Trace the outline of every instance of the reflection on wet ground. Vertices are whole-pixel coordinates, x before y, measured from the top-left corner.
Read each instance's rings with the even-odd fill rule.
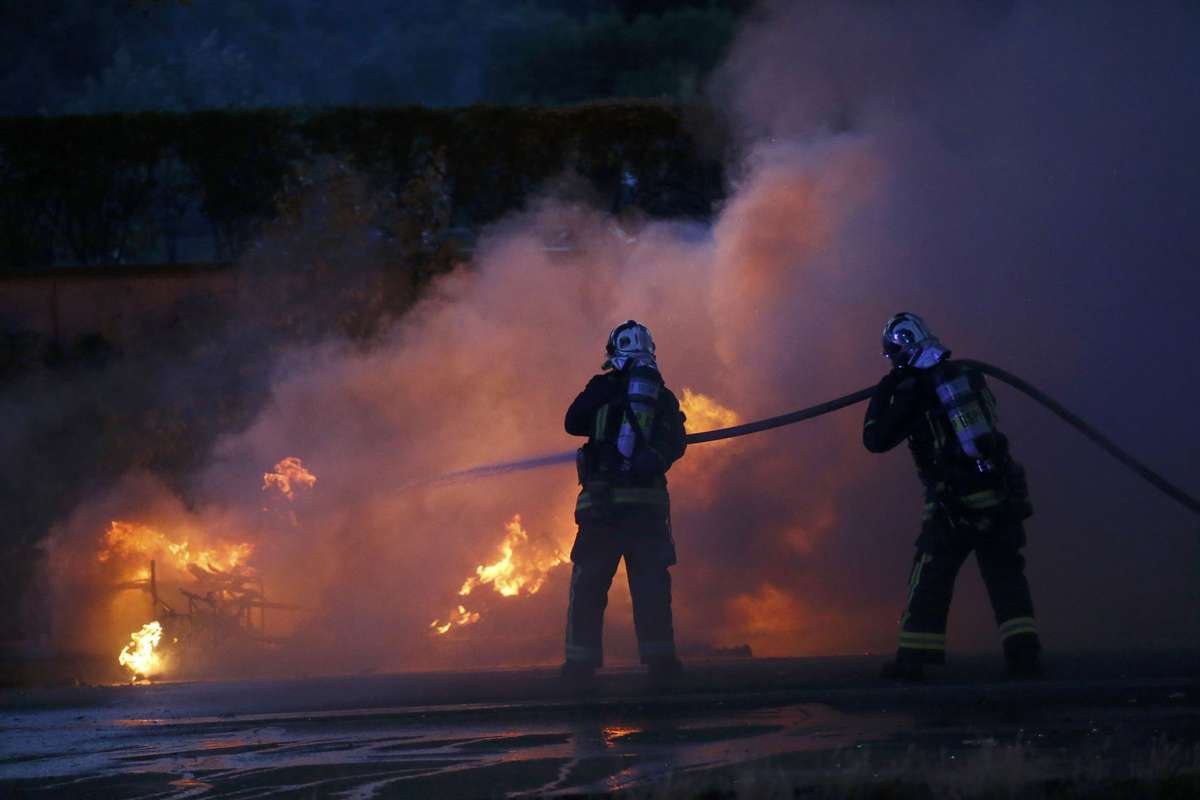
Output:
[[[904,715],[848,715],[823,705],[789,705],[716,715],[687,703],[688,707],[653,706],[640,715],[621,705],[608,714],[594,706],[581,716],[568,704],[553,710],[560,719],[513,724],[504,717],[520,714],[521,708],[491,707],[478,720],[438,724],[439,713],[390,708],[353,714],[265,715],[231,719],[130,720],[77,717],[68,722],[54,714],[20,721],[3,735],[9,753],[0,760],[0,775],[25,781],[24,789],[82,795],[119,790],[123,794],[193,796],[211,789],[223,795],[251,797],[283,791],[366,797],[412,791],[414,796],[493,794],[510,795],[610,791],[657,782],[673,774],[790,752],[844,747],[885,737],[910,723]]]
[[[952,760],[1000,752],[1014,743],[1048,757],[1069,760],[1094,741],[1118,752],[1161,739],[1200,750],[1196,678],[1047,681],[1021,685],[976,682],[899,688],[857,679],[846,685],[788,686],[788,675],[774,670],[760,684],[751,664],[731,674],[706,676],[670,695],[650,696],[618,680],[588,699],[546,695],[544,673],[513,673],[505,702],[411,703],[412,679],[401,676],[379,680],[374,694],[392,706],[338,707],[355,680],[278,684],[203,684],[113,689],[94,695],[0,701],[0,795],[257,798],[270,796],[411,797],[512,797],[621,791],[765,765],[815,777],[858,758],[869,771],[884,761],[909,761],[923,753]],[[467,695],[470,687],[485,683],[495,691],[497,677],[465,677],[445,693]]]

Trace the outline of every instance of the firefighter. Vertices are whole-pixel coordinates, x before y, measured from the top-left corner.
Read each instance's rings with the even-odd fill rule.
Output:
[[[1023,469],[1011,458],[1006,437],[998,431],[994,398],[980,372],[955,362],[919,316],[903,312],[890,318],[883,331],[884,354],[894,367],[878,384],[864,419],[863,442],[869,451],[882,454],[907,439],[925,491],[924,517],[909,582],[908,602],[900,622],[899,645],[895,660],[885,665],[884,676],[904,680],[922,680],[926,664],[944,664],[947,618],[955,577],[968,555],[974,551],[998,625],[1009,674],[1027,678],[1040,673],[1040,643],[1021,550],[1026,540],[1023,523],[1032,513]]]
[[[640,656],[652,680],[663,683],[681,675],[682,668],[675,651],[671,605],[671,581],[668,568],[676,562],[665,473],[685,450],[684,416],[674,395],[665,385],[656,365],[654,344],[650,332],[636,321],[626,320],[609,334],[602,373],[593,377],[566,411],[565,428],[570,435],[589,437],[576,456],[580,485],[575,514],[578,532],[571,554],[573,565],[568,608],[563,676],[571,680],[587,680],[602,663],[602,626],[608,591],[621,558],[625,560]]]

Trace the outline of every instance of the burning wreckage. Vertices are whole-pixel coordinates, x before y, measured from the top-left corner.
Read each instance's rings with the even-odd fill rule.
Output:
[[[266,596],[263,580],[252,564],[255,546],[247,542],[208,541],[203,545],[182,533],[167,532],[153,525],[112,520],[103,537],[103,546],[96,561],[117,571],[123,578],[111,587],[116,594],[140,592],[148,599],[147,622],[131,634],[129,643],[121,650],[116,660],[136,681],[188,670],[185,665],[200,660],[197,655],[231,651],[249,652],[277,647],[284,639],[268,633],[267,610],[278,611],[294,615],[305,610],[302,606],[271,601]],[[300,458],[288,457],[276,464],[273,471],[265,474],[262,489],[293,501],[297,489],[313,487],[317,478],[303,466]]]
[[[117,520],[108,522],[90,562],[104,575],[108,608],[95,610],[110,615],[106,622],[134,620],[103,649],[110,649],[131,680],[205,676],[275,653],[287,644],[297,625],[312,616],[316,609],[271,599],[256,563],[257,547],[251,542],[223,538],[191,524],[165,524]],[[500,602],[536,596],[556,569],[568,564],[567,550],[573,531],[563,531],[561,537],[530,534],[519,512],[505,522],[492,559],[483,559],[450,595],[447,612],[428,623],[428,635],[441,642],[460,629],[480,623],[491,606],[477,594],[488,588]],[[261,489],[284,514],[287,527],[299,525],[291,503],[315,486],[317,479],[297,457],[288,457],[263,476]],[[681,399],[687,412],[689,429],[709,429],[738,423],[738,415],[704,395],[686,388]]]

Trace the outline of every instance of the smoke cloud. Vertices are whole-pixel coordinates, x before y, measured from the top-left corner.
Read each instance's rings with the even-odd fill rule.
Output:
[[[55,563],[102,535],[109,519],[132,518],[255,543],[254,559],[269,596],[305,607],[287,625],[286,670],[326,671],[542,663],[559,660],[569,564],[550,568],[538,593],[504,597],[485,584],[460,597],[464,582],[501,556],[507,525],[518,513],[532,549],[566,553],[573,537],[574,474],[569,465],[446,485],[415,485],[433,475],[572,447],[561,426],[562,412],[598,367],[609,327],[632,316],[652,328],[667,385],[700,393],[746,420],[790,410],[872,384],[887,366],[878,354],[881,323],[899,309],[922,313],[957,355],[997,362],[1041,386],[1168,474],[1189,477],[1196,437],[1185,408],[1200,386],[1188,335],[1195,324],[1198,187],[1197,13],[1182,4],[1077,10],[1020,3],[984,13],[952,5],[902,9],[886,4],[768,4],[742,32],[712,90],[745,143],[729,198],[711,227],[658,222],[618,235],[610,218],[562,199],[546,198],[485,232],[472,263],[443,278],[368,350],[339,339],[288,353],[273,364],[271,400],[250,427],[223,439],[183,505],[146,476],[136,476],[76,511],[54,534]],[[679,565],[674,569],[677,636],[685,653],[748,642],[759,656],[890,651],[920,516],[919,486],[906,453],[870,456],[860,444],[861,408],[796,427],[690,450],[670,474]],[[1195,522],[1015,393],[998,389],[1003,426],[1030,474],[1037,514],[1029,523],[1029,574],[1045,639],[1050,649],[1188,646],[1200,633]],[[997,646],[980,582],[967,565],[951,620],[951,646],[956,652]],[[289,502],[262,491],[262,474],[285,456],[298,456],[318,479]],[[618,577],[607,618],[610,661],[634,658],[627,594]],[[481,618],[439,636],[429,625],[461,604]],[[571,251],[550,247],[566,230]]]

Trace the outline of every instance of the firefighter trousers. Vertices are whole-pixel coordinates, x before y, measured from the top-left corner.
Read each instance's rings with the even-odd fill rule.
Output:
[[[571,557],[573,563],[566,626],[566,661],[598,666],[603,664],[602,630],[609,589],[621,559],[625,560],[641,663],[675,658],[671,600],[671,580],[668,568],[675,563],[675,551],[668,518],[657,512],[652,514],[636,514],[596,521],[581,520]]]
[[[944,663],[947,619],[957,573],[969,554],[974,551],[990,600],[1006,656],[1011,659],[1025,651],[1041,649],[1029,586],[1024,571],[1025,561],[1020,551],[1026,542],[1022,522],[997,514],[954,517],[939,509],[925,520],[910,576],[908,602],[900,624],[898,659],[926,663]]]

